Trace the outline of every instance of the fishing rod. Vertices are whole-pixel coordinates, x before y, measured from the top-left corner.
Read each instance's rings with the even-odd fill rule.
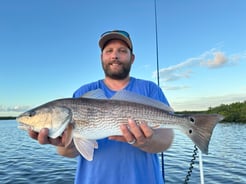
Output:
[[[159,73],[159,57],[158,48],[159,50],[158,43],[158,29],[157,25],[158,27],[157,20],[157,11],[156,0],[154,0],[154,5],[155,21],[155,35],[156,51],[156,61],[157,73],[156,71],[157,75],[157,82],[158,86],[160,86]],[[162,173],[163,181],[165,181],[164,165],[164,154],[165,153],[161,152],[161,161]]]
[[[199,153],[199,160],[200,178],[200,183],[203,184],[204,184],[204,179],[203,166],[202,153],[201,151],[197,149],[196,145],[194,145],[194,149],[191,161],[190,166],[187,173],[184,183],[186,184],[189,180],[189,178],[191,175],[194,163],[195,160],[197,155],[197,150]],[[156,56],[157,78],[157,83],[159,87],[160,85],[159,66],[159,54],[158,49],[159,51],[158,40],[158,32],[157,9],[157,5],[156,0],[154,0],[154,4],[155,22],[155,34],[156,52]],[[161,152],[161,161],[162,173],[163,181],[165,181],[164,164],[164,154],[165,153]]]
[[[157,75],[157,82],[158,86],[160,86],[159,75],[159,56],[158,49],[159,51],[158,42],[158,29],[157,24],[158,26],[157,21],[157,11],[156,0],[154,0],[155,16],[155,35],[156,51],[156,59]]]

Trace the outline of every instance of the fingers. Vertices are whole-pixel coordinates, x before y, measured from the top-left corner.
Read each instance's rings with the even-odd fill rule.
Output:
[[[38,133],[31,130],[29,130],[28,133],[31,138],[37,140],[38,134]]]
[[[123,124],[120,126],[121,130],[126,142],[131,142],[135,140],[136,139],[132,132],[129,130],[132,130],[133,132],[134,127],[136,132],[136,129],[134,125],[132,124],[135,122],[131,122],[131,124],[129,119],[128,124]]]
[[[38,135],[37,139],[40,144],[49,144],[50,143],[49,140],[48,136],[49,130],[46,128],[42,128],[44,129],[41,129]]]
[[[49,131],[47,128],[42,128],[44,129],[41,129],[39,133],[35,132],[31,130],[29,130],[29,133],[28,131],[30,137],[36,140],[41,144],[51,144],[55,146],[64,146],[64,137],[63,139],[64,135],[63,137],[58,137],[54,139],[48,137]]]
[[[110,140],[114,140],[122,142],[127,142],[125,138],[126,137],[120,136],[111,136],[107,138]]]
[[[138,147],[145,146],[149,143],[153,135],[153,130],[144,122],[139,123],[141,124],[137,124],[134,120],[130,119],[129,118],[128,124],[122,124],[121,126],[121,130],[126,142],[128,142],[128,143]]]

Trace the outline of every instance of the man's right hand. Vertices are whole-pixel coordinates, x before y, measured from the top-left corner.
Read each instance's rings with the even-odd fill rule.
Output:
[[[63,146],[64,148],[65,144],[65,131],[63,135],[58,137],[54,139],[48,137],[49,131],[49,129],[48,128],[44,128],[42,129],[41,129],[39,133],[35,132],[31,130],[29,130],[29,136],[34,139],[38,141],[41,144],[50,144],[56,146]]]
[[[56,146],[57,146],[57,152],[61,155],[67,157],[71,157],[69,158],[75,157],[79,155],[79,153],[75,147],[73,140],[66,148],[65,146],[65,142],[67,134],[67,133],[66,129],[62,135],[58,137],[53,139],[53,138],[48,137],[49,131],[49,129],[47,128],[42,128],[39,133],[35,132],[36,131],[29,130],[29,132],[28,132],[30,137],[36,140],[41,144],[50,144]]]

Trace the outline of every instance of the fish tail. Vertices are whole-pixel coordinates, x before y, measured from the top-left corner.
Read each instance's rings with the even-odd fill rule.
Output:
[[[223,120],[223,116],[222,116],[218,114],[195,114],[190,116],[190,119],[193,123],[191,127],[185,132],[198,147],[203,153],[208,154],[208,147],[212,134],[214,128],[219,121]]]

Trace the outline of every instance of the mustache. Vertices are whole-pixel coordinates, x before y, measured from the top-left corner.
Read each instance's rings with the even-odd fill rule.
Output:
[[[120,64],[121,65],[123,63],[118,60],[111,60],[113,61],[109,62],[109,64]]]

